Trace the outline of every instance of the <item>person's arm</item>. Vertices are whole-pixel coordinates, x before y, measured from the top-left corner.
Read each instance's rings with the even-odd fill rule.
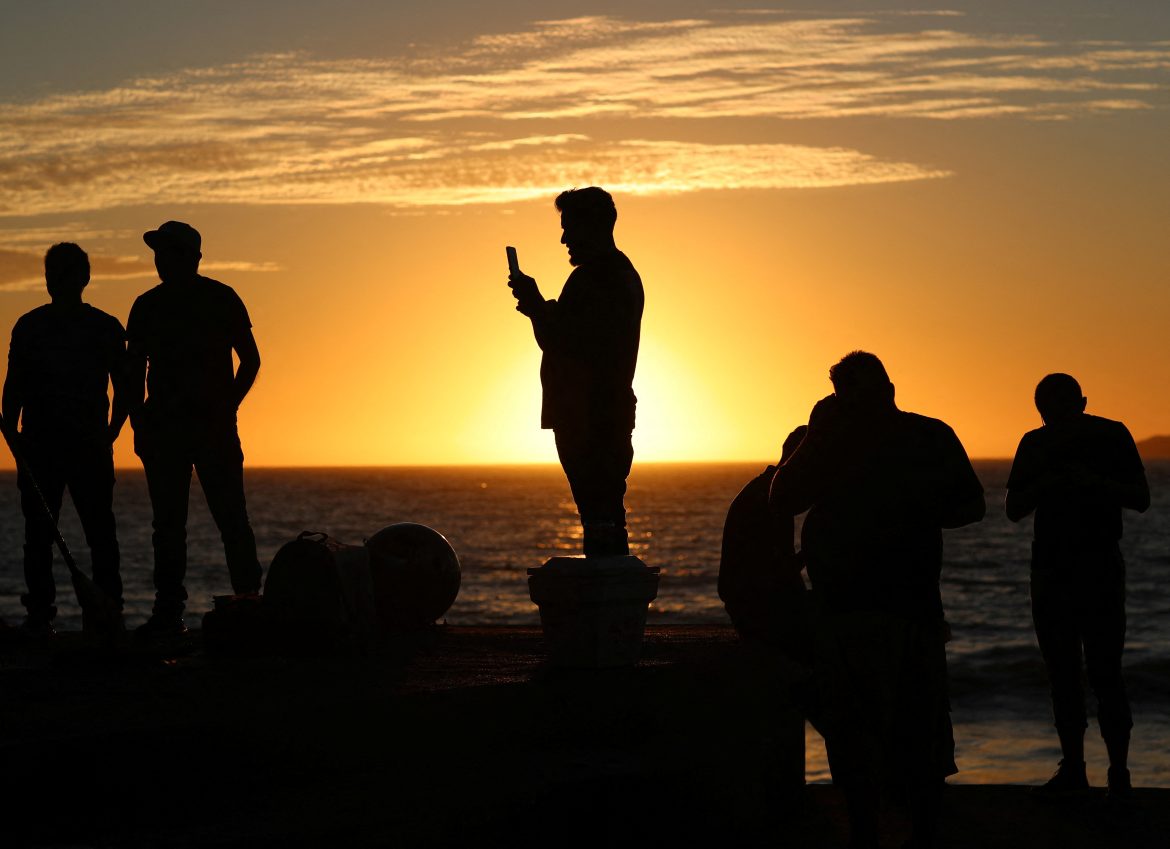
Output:
[[[531,320],[534,336],[538,345],[542,350],[546,350],[556,341],[555,327],[556,300],[546,300],[541,293],[535,279],[520,272],[509,273],[508,284],[516,301],[516,310]]]
[[[513,272],[509,274],[508,284],[517,302],[516,310],[527,317],[532,318],[541,312],[546,302],[540,291],[535,279],[521,272]]]
[[[259,351],[253,334],[249,326],[240,330],[231,344],[239,359],[239,363],[233,383],[233,398],[236,408],[240,406],[255,382],[261,363]]]
[[[1131,434],[1124,425],[1117,424],[1118,454],[1111,474],[1097,474],[1082,464],[1069,469],[1069,478],[1072,483],[1081,487],[1093,490],[1125,509],[1130,509],[1143,513],[1150,506],[1150,492],[1142,461]]]
[[[115,398],[121,397],[127,411],[132,427],[138,428],[140,422],[139,415],[145,404],[147,368],[148,359],[143,326],[144,319],[139,300],[132,306],[126,325],[126,352],[121,364],[122,386],[121,394],[115,383]]]
[[[939,526],[945,529],[953,529],[981,521],[986,513],[986,501],[983,487],[958,436],[948,427],[944,435],[944,459],[942,465],[945,475],[938,497],[938,516]]]
[[[3,386],[0,402],[0,414],[3,418],[4,436],[9,440],[16,438],[18,425],[24,402],[22,373],[23,369],[19,360],[17,335],[15,329],[10,347],[7,373]]]
[[[2,396],[2,413],[5,438],[10,440],[16,437],[18,421],[23,407],[23,400],[19,378],[14,375],[11,366],[4,382]]]
[[[1116,498],[1121,507],[1143,513],[1149,508],[1151,500],[1148,482],[1143,468],[1135,473],[1123,482],[1108,482],[1113,496]]]
[[[1038,485],[1026,488],[1008,489],[1005,500],[1005,512],[1010,521],[1018,523],[1032,513],[1038,505],[1041,489]]]
[[[826,489],[835,473],[836,464],[834,456],[833,439],[841,425],[837,399],[833,394],[818,402],[813,408],[805,434],[789,458],[776,471],[769,493],[769,507],[780,515],[795,516],[808,510]]]
[[[1122,508],[1130,509],[1143,514],[1150,506],[1150,491],[1143,463],[1132,436],[1124,425],[1119,424],[1122,459],[1119,464],[1121,472],[1117,479],[1106,480],[1107,490]]]
[[[986,500],[984,492],[976,477],[975,486],[967,485],[957,492],[955,497],[947,503],[940,515],[940,527],[947,529],[953,529],[976,523],[982,520],[986,514]]]
[[[945,529],[953,529],[982,521],[986,514],[986,500],[981,487],[978,492],[968,492],[962,499],[955,502],[941,515],[940,526]]]
[[[124,330],[119,325],[111,343],[111,358],[110,375],[113,391],[109,427],[109,440],[112,445],[117,439],[129,415],[131,391],[128,379],[128,363]]]
[[[137,420],[137,416],[144,407],[145,399],[145,389],[147,370],[147,360],[145,356],[135,351],[131,345],[123,364],[123,390],[121,394],[133,426]]]
[[[1005,504],[1005,512],[1010,521],[1017,523],[1035,511],[1051,482],[1051,475],[1037,472],[1036,468],[1038,461],[1036,448],[1030,440],[1028,435],[1024,435],[1019,445],[1009,474]]]

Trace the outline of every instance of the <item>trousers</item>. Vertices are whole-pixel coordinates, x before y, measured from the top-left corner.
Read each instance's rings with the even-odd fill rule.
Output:
[[[559,459],[568,481],[584,530],[586,555],[628,554],[624,500],[626,481],[631,469],[633,456],[632,435],[628,428],[584,427],[555,429],[554,434]]]
[[[186,530],[192,472],[198,475],[211,514],[221,535],[233,592],[239,594],[259,592],[261,584],[261,570],[257,556],[255,539],[247,512],[243,478],[243,454],[235,425],[177,435],[172,433],[165,437],[136,433],[136,451],[142,460],[153,511],[154,584],[156,592],[155,614],[178,615],[183,611],[188,596],[184,584],[187,562]]]
[[[1098,722],[1103,738],[1126,736],[1134,725],[1121,667],[1126,631],[1124,559],[1116,545],[1102,549],[1055,552],[1034,545],[1031,576],[1032,614],[1037,640],[1048,672],[1055,726],[1072,730],[1088,727],[1082,680],[1082,663],[1098,705]]]
[[[21,598],[30,618],[48,621],[55,615],[56,587],[53,572],[54,530],[33,485],[35,480],[55,521],[59,520],[66,488],[76,508],[91,555],[93,581],[120,610],[123,603],[123,590],[120,572],[120,554],[113,507],[114,468],[111,447],[101,441],[85,444],[67,444],[26,435],[20,442],[28,469],[21,469],[17,478],[25,527],[23,567],[27,591]]]

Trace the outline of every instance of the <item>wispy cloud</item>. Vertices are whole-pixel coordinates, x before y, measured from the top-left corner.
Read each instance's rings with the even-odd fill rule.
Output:
[[[43,260],[41,255],[31,252],[0,248],[0,288],[7,289],[13,289],[22,288],[39,280],[43,287]]]
[[[43,291],[45,286],[43,264],[44,248],[19,248],[0,246],[0,291]],[[144,257],[107,255],[90,251],[91,282],[156,278],[156,270],[152,262]],[[277,263],[226,260],[201,263],[200,270],[206,274],[224,271],[273,272],[281,270]],[[62,240],[61,231],[44,230],[44,245]],[[84,240],[74,235],[75,240]],[[21,241],[19,236],[14,241]]]
[[[779,15],[722,13],[705,19],[643,22],[594,17],[535,23],[527,32],[483,36],[457,48],[386,59],[330,61],[294,54],[268,55],[233,64],[132,81],[115,89],[52,96],[29,102],[0,104],[0,216],[87,210],[148,202],[321,203],[375,202],[407,208],[515,202],[586,182],[601,182],[627,192],[654,193],[733,188],[797,188],[922,179],[944,175],[937,167],[881,160],[856,150],[773,144],[702,144],[679,138],[678,119],[698,125],[731,118],[767,119],[774,122],[865,117],[959,120],[986,118],[1070,119],[1083,114],[1156,108],[1170,76],[1170,43],[1055,42],[1028,36],[993,37],[962,31],[962,17],[897,15],[805,20]],[[613,141],[615,116],[626,136]]]
[[[35,250],[4,247],[0,247],[0,290],[14,291],[44,290],[44,284],[43,249]],[[91,280],[114,279],[131,279],[156,274],[153,264],[139,257],[128,257],[112,256],[90,253]],[[50,241],[61,241],[59,237]]]

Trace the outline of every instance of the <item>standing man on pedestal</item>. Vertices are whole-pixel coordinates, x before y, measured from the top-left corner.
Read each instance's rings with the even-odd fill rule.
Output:
[[[201,235],[185,222],[169,221],[142,237],[153,250],[161,284],[141,295],[132,306],[127,326],[128,354],[135,402],[131,412],[136,451],[143,463],[153,510],[156,599],[151,618],[137,630],[140,639],[184,633],[182,614],[185,608],[186,528],[192,469],[196,471],[223,542],[233,590],[237,594],[258,593],[262,582],[255,541],[246,510],[243,481],[243,456],[237,430],[237,410],[258,375],[260,359],[246,307],[231,287],[200,275]],[[238,370],[233,363],[233,350],[239,361]]]
[[[559,459],[566,474],[583,524],[585,556],[629,555],[623,496],[633,457],[631,437],[635,421],[635,397],[632,386],[638,352],[644,295],[641,279],[629,259],[616,247],[613,232],[617,215],[612,197],[599,187],[563,191],[554,203],[561,216],[562,240],[574,268],[557,300],[544,300],[533,278],[513,270],[508,281],[517,302],[517,310],[531,319],[535,338],[543,353],[540,373],[543,392],[541,426],[554,432]]]
[[[1132,792],[1127,759],[1133,721],[1120,665],[1126,633],[1125,566],[1120,549],[1123,508],[1144,512],[1151,503],[1144,467],[1132,437],[1123,423],[1085,414],[1086,400],[1077,381],[1070,374],[1048,374],[1036,387],[1034,401],[1045,425],[1023,435],[1007,483],[1006,514],[1015,523],[1035,512],[1031,568],[1032,612],[1036,636],[1049,676],[1054,717],[1062,752],[1058,771],[1040,790],[1048,796],[1088,791],[1083,738],[1087,725],[1082,679],[1082,661],[1098,703],[1098,722],[1109,756],[1108,790],[1111,797],[1126,797]]]

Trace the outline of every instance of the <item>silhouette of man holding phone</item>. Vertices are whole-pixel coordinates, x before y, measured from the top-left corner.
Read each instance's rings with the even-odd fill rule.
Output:
[[[521,273],[511,251],[509,285],[517,301],[517,310],[531,319],[535,338],[543,353],[540,372],[542,387],[541,428],[553,429],[558,453],[582,521],[585,556],[629,555],[623,496],[633,457],[632,440],[636,400],[632,387],[638,352],[644,297],[642,282],[632,263],[616,246],[613,233],[617,215],[612,197],[599,187],[563,191],[554,201],[561,218],[562,242],[567,248],[573,270],[556,300],[545,300],[533,278]]]
[[[258,375],[260,358],[246,308],[236,292],[227,285],[198,274],[202,237],[192,226],[171,220],[142,236],[153,252],[161,283],[137,298],[131,310],[127,327],[131,383],[136,394],[130,417],[135,434],[135,450],[143,462],[153,510],[154,584],[157,591],[152,616],[135,634],[140,640],[184,633],[182,614],[185,608],[186,528],[192,469],[197,473],[211,513],[222,537],[233,590],[237,595],[260,592],[261,572],[246,507],[243,480],[243,455],[237,429],[237,410]],[[239,361],[238,370],[233,363],[233,351]]]

